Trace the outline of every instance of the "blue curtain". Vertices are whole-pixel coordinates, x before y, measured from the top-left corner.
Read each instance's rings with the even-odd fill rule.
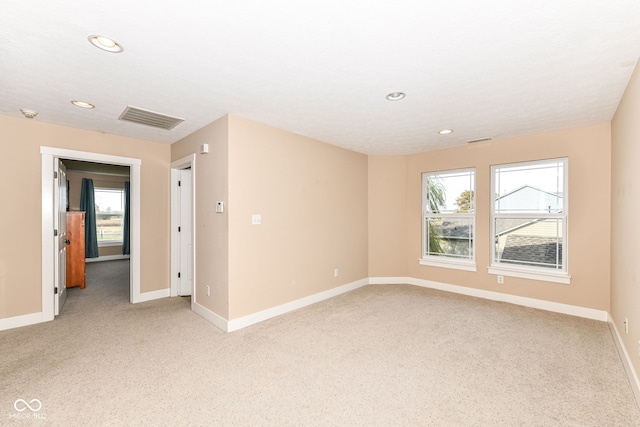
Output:
[[[124,195],[125,201],[124,208],[123,231],[123,243],[122,250],[123,255],[130,255],[130,182],[126,180],[125,184]]]
[[[85,258],[96,258],[99,256],[98,249],[96,224],[95,201],[94,187],[92,179],[83,178],[81,187],[80,210],[85,212]]]

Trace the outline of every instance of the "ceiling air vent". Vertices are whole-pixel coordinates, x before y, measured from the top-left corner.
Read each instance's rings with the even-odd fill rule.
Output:
[[[185,120],[183,119],[170,116],[131,106],[127,106],[118,119],[155,127],[163,129],[170,130]]]
[[[465,142],[472,144],[470,143],[476,143],[480,142],[489,141],[493,139],[490,137],[486,137],[484,138],[477,139],[473,140],[469,140]]]

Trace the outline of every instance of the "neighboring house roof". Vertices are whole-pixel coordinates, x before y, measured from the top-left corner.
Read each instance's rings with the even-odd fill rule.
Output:
[[[562,231],[556,219],[540,218],[537,214],[543,212],[562,213],[563,205],[563,195],[551,193],[529,185],[525,185],[496,199],[502,211],[522,213],[530,212],[532,217],[518,218],[500,218],[496,225],[496,232],[503,244],[501,252],[500,261],[506,263],[535,266],[562,266]],[[471,224],[465,224],[460,221],[443,219],[441,223],[436,226],[436,231],[439,237],[452,243],[457,240],[469,240]]]
[[[507,236],[505,246],[502,252],[500,262],[527,265],[551,265],[562,264],[562,243],[556,239],[547,237],[517,235],[512,234]]]
[[[451,221],[444,220],[438,228],[440,235],[439,237],[446,239],[469,239],[470,233],[470,225],[461,225],[460,223]]]
[[[495,199],[496,209],[502,212],[561,212],[563,208],[563,195],[546,191],[529,185],[525,185],[519,188],[501,196]]]

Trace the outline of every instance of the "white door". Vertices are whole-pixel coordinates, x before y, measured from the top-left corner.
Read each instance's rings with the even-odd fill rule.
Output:
[[[183,296],[192,295],[193,275],[193,263],[192,218],[192,171],[189,169],[183,169],[178,171],[179,188],[178,186],[179,204],[178,224],[179,228],[179,264],[178,295]]]
[[[66,169],[60,160],[57,160],[57,164],[55,179],[54,210],[54,234],[58,233],[54,239],[55,245],[55,251],[57,258],[54,264],[55,273],[54,288],[54,314],[59,315],[66,300],[66,234],[66,224],[67,188]]]

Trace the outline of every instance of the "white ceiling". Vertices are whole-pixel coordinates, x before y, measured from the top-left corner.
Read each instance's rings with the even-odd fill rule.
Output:
[[[3,2],[0,14],[0,114],[21,117],[21,107],[40,112],[34,120],[168,143],[174,142],[226,114],[233,114],[367,154],[406,154],[466,144],[467,140],[486,137],[503,138],[610,121],[640,54],[640,1],[636,0],[472,0],[344,0],[150,1],[15,0]],[[183,118],[184,122],[170,131],[116,120],[127,105]],[[95,34],[112,37],[125,47],[121,54],[108,53],[92,46],[86,38]],[[408,93],[403,101],[389,102],[384,96],[395,90]],[[71,99],[95,103],[93,111],[72,106]],[[447,127],[455,133],[445,136],[436,133]]]

